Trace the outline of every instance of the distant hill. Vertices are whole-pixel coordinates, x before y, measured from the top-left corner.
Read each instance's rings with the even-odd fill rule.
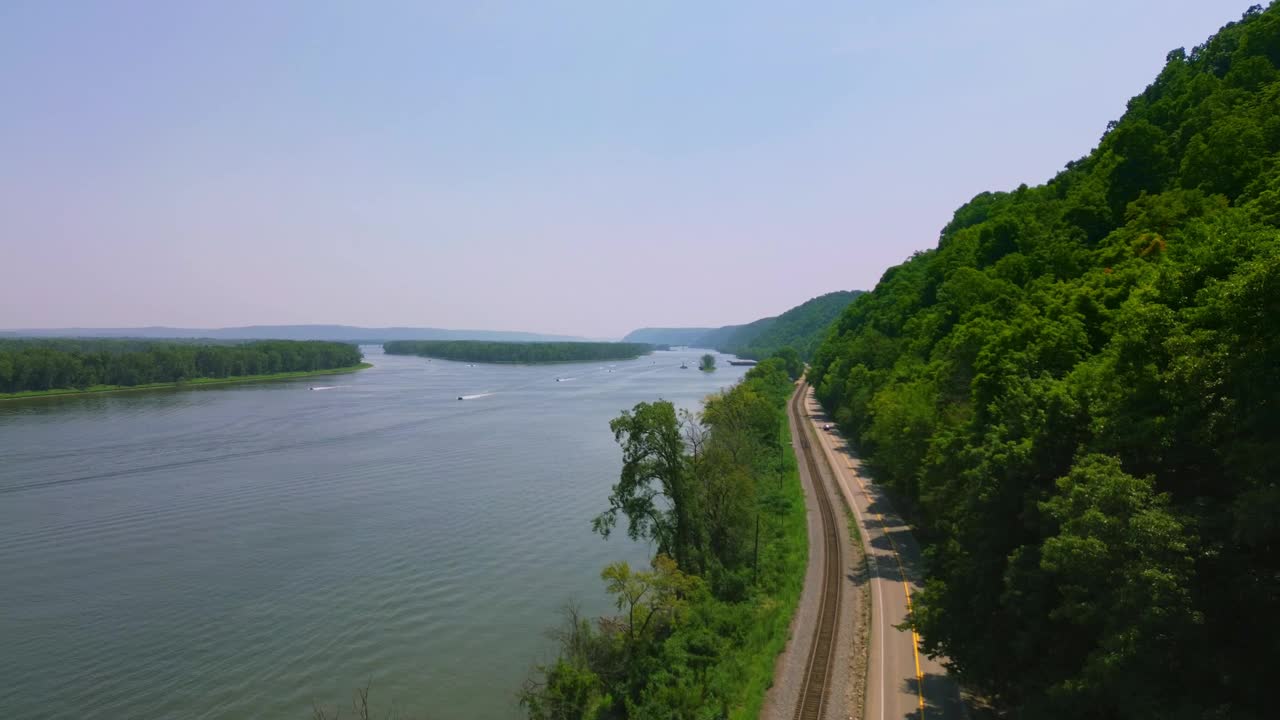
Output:
[[[811,358],[825,337],[827,331],[848,305],[865,291],[838,291],[814,298],[773,318],[766,318],[740,327],[715,345],[716,349],[745,357],[764,358],[783,346],[794,347],[803,359]]]
[[[623,338],[622,342],[648,343],[656,345],[689,346],[700,346],[701,339],[708,333],[713,332],[715,328],[641,328],[630,333]]]
[[[225,328],[176,328],[168,327],[24,329],[0,331],[0,337],[117,337],[140,338],[202,338],[226,340],[270,339],[293,340],[328,340],[352,342],[361,341],[377,342],[396,340],[476,340],[533,342],[540,341],[579,341],[585,339],[580,337],[518,332],[400,327],[371,328],[341,325],[262,325]]]
[[[710,348],[744,357],[762,358],[785,346],[794,347],[804,359],[811,357],[832,323],[840,314],[862,291],[838,291],[814,298],[778,316],[763,318],[744,325],[731,325],[718,328],[642,328],[628,334],[622,341]]]

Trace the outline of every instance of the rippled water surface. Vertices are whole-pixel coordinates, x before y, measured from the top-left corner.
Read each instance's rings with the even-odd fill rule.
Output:
[[[287,382],[0,403],[0,711],[5,717],[146,718],[311,718],[311,703],[349,704],[351,688],[371,681],[374,702],[412,718],[515,718],[515,692],[529,667],[549,651],[545,632],[570,598],[597,614],[608,608],[597,574],[612,560],[646,561],[649,549],[591,534],[589,519],[601,509],[620,466],[620,454],[606,423],[622,409],[659,396],[693,409],[705,395],[738,380],[743,370],[725,365],[712,375],[696,371],[696,352],[665,352],[614,365],[477,366],[394,356],[366,347],[372,370]]]

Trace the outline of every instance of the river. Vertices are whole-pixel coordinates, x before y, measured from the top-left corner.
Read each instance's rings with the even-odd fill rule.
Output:
[[[0,708],[7,718],[310,718],[312,702],[349,707],[352,689],[369,682],[376,711],[434,720],[519,717],[515,693],[530,667],[551,651],[546,632],[568,600],[595,614],[610,610],[598,573],[611,560],[645,563],[651,551],[617,534],[607,542],[591,532],[589,519],[603,508],[622,461],[607,421],[637,402],[664,398],[691,410],[708,394],[736,382],[745,370],[722,362],[714,374],[695,370],[700,351],[663,352],[626,362],[535,366],[473,365],[384,354],[374,345],[363,349],[374,367],[354,374],[265,383],[0,403]]]

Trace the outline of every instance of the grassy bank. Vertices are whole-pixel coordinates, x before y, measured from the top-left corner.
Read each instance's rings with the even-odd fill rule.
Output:
[[[60,397],[157,389],[170,389],[238,383],[248,383],[347,373],[371,367],[371,363],[362,363],[352,366],[310,371],[302,371],[220,378],[199,378],[177,382],[151,383],[132,386],[106,385],[99,385],[81,389],[74,388],[54,389],[42,391],[28,391],[16,393],[0,393],[0,401],[7,400],[34,399],[52,397]]]

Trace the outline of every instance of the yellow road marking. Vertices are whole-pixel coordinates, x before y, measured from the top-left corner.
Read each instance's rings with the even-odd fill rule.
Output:
[[[876,516],[882,527],[882,532],[889,540],[899,567],[905,594],[908,613],[912,614],[912,607],[911,592],[901,555],[895,541],[888,531],[886,522],[882,514],[877,512]],[[913,627],[912,632],[914,663],[917,677],[917,691],[921,720],[925,718],[925,706],[923,694],[923,676],[919,658],[919,646],[920,642],[918,634]],[[860,475],[852,463],[846,457],[846,464],[858,483],[865,498],[870,502],[870,497]]]
[[[882,514],[878,513],[875,515],[881,524],[882,532],[889,540],[899,567],[905,594],[908,613],[912,612],[911,592],[901,554],[892,536],[889,532]],[[924,720],[925,714],[925,706],[923,694],[923,677],[919,657],[919,636],[913,627],[912,634],[914,660],[917,678],[917,690],[920,713],[920,719]],[[846,456],[846,464],[856,480],[865,498],[870,502],[870,498],[860,474]],[[806,413],[808,410],[808,402],[806,398]]]

